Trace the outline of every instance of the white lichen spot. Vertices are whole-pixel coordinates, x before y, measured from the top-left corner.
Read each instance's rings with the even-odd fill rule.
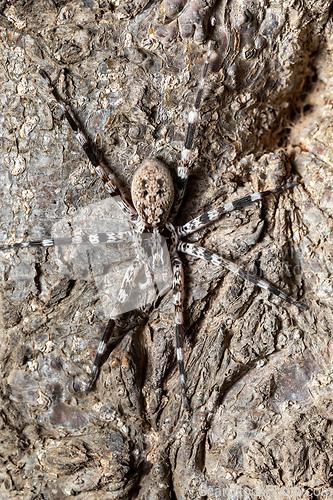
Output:
[[[31,212],[31,208],[30,203],[24,202],[21,208],[22,209],[23,209],[26,215],[29,216]]]
[[[103,109],[107,109],[109,106],[108,100],[107,98],[103,98],[100,102],[101,102],[101,108]]]
[[[71,19],[72,15],[72,11],[68,6],[64,6],[60,11],[59,15],[57,19],[57,25],[62,24],[67,22]]]
[[[12,210],[13,214],[17,214],[22,208],[22,203],[20,198],[18,197],[14,202],[13,200],[12,206]]]
[[[228,436],[228,440],[231,441],[229,440],[233,440],[237,437],[237,433],[234,431],[233,431],[229,433]]]
[[[257,365],[259,368],[264,366],[266,363],[267,362],[266,359],[260,359],[259,361],[258,359]]]
[[[38,367],[38,362],[35,360],[31,360],[33,361],[28,361],[27,364],[27,368],[32,372],[33,372],[37,371]]]
[[[48,341],[47,341],[38,349],[42,352],[49,353],[54,350],[54,343],[50,340]]]
[[[24,19],[20,19],[16,11],[15,6],[11,5],[8,9],[7,8],[4,12],[5,17],[10,21],[14,23],[15,27],[19,29],[24,29],[26,26],[26,22]]]
[[[285,400],[280,406],[281,413],[285,412],[289,412],[297,410],[301,409],[299,404],[295,402],[290,400]]]
[[[19,134],[21,138],[26,138],[36,126],[39,120],[37,116],[32,117],[28,116],[25,121],[25,122],[20,129]]]
[[[38,391],[38,395],[39,394],[36,400],[37,404],[41,406],[45,406],[49,405],[50,401],[48,397],[41,391]]]
[[[73,173],[69,176],[69,183],[77,189],[82,189],[84,188],[84,184],[85,182],[83,172],[84,174],[84,167],[80,167]]]
[[[80,96],[77,100],[77,104],[80,108],[81,107],[86,103],[87,99],[85,96]]]
[[[108,87],[111,93],[119,93],[121,88],[121,86],[118,80],[113,80],[115,81],[111,81]],[[113,103],[113,106],[115,106],[115,107],[123,102],[122,99],[120,99]]]
[[[18,84],[16,89],[18,94],[18,95],[22,96],[26,93],[28,85],[26,76],[23,76],[23,77],[19,83]]]
[[[14,165],[11,170],[11,174],[14,176],[18,175],[24,172],[25,168],[26,168],[26,164],[25,160],[22,155],[18,155],[15,160]]]
[[[311,379],[310,384],[312,387],[329,387],[333,384],[333,379],[331,374],[322,374],[318,373],[313,375]]]
[[[72,339],[72,346],[71,348],[74,353],[75,353],[81,350],[82,346],[82,340],[78,337],[74,335]]]
[[[13,51],[15,55],[18,58],[22,58],[23,60],[24,55],[24,51],[21,47],[17,46],[18,47],[15,47],[14,51]]]
[[[86,317],[89,324],[93,324],[94,316],[94,311],[92,310],[87,310],[85,313],[85,317]]]
[[[34,197],[34,193],[29,189],[23,189],[21,193],[22,199],[26,200],[24,201],[29,201]]]
[[[129,431],[128,425],[127,427],[122,420],[118,419],[117,422],[117,427],[126,435],[128,435]]]
[[[23,75],[27,72],[25,59],[24,58],[24,54],[23,50],[19,47],[16,47],[13,52],[13,56],[10,61],[8,67],[8,71],[15,75],[17,78],[19,75]]]
[[[31,311],[36,312],[34,311],[38,310],[38,305],[36,300],[33,300],[31,303],[30,307]]]
[[[293,333],[292,337],[294,341],[295,340],[296,341],[301,339],[302,337],[302,336],[299,330],[297,328]]]
[[[133,44],[133,38],[131,33],[127,33],[125,36],[124,42],[124,46],[128,48],[132,46]]]
[[[110,408],[104,411],[102,410],[99,415],[99,418],[104,421],[110,421],[108,422],[115,421],[116,419],[116,410],[114,409],[110,409]]]
[[[99,413],[101,409],[104,404],[104,402],[99,402],[93,405],[93,410],[97,413]]]
[[[11,163],[11,158],[8,154],[4,156],[3,161],[8,167]]]
[[[268,425],[263,426],[262,431],[263,432],[267,433],[272,431],[272,429],[271,425],[267,424]]]

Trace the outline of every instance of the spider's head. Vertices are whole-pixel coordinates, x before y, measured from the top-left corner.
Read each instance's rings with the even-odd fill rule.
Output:
[[[153,228],[162,227],[167,220],[174,200],[174,187],[171,175],[169,169],[159,161],[155,159],[148,159],[137,169],[133,177],[131,188],[132,201],[139,216],[146,226]]]

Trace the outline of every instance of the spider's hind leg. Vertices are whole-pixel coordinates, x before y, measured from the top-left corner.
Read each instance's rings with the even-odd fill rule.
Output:
[[[183,237],[201,229],[204,227],[217,220],[223,215],[234,210],[242,208],[251,204],[257,201],[260,201],[269,196],[280,193],[297,186],[297,181],[292,182],[277,188],[260,192],[252,193],[244,197],[225,204],[217,208],[213,208],[210,210],[191,220],[183,225],[176,228],[177,233],[179,237]]]
[[[108,323],[98,347],[97,351],[89,379],[85,388],[86,392],[90,391],[97,377],[104,356],[107,350],[108,344],[112,336],[115,326],[117,320],[123,311],[123,307],[126,303],[130,295],[133,284],[142,266],[142,264],[139,259],[135,259],[128,268],[123,279],[121,287],[118,293],[117,301],[110,315]]]
[[[184,280],[183,267],[178,255],[175,251],[172,257],[173,281],[173,300],[175,308],[175,333],[176,347],[177,361],[179,373],[181,392],[185,409],[189,409],[189,403],[186,390],[186,378],[184,366],[183,346],[184,328],[183,308],[184,298]]]
[[[292,299],[287,295],[282,292],[276,287],[269,282],[256,275],[249,272],[231,261],[204,248],[194,244],[182,242],[179,242],[177,246],[178,250],[187,254],[207,261],[219,267],[223,267],[246,280],[263,289],[277,296],[289,304],[298,307],[299,309],[306,310],[307,306],[297,302]]]

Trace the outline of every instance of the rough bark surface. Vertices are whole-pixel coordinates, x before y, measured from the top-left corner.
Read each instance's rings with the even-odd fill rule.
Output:
[[[0,1],[0,156],[0,241],[37,238],[62,216],[107,196],[37,70],[43,67],[71,105],[106,162],[127,189],[134,171],[146,157],[156,156],[174,171],[180,158],[187,121],[207,49],[204,40],[215,39],[216,48],[206,87],[188,191],[177,222],[184,222],[206,210],[253,192],[282,185],[288,177],[298,175],[299,185],[291,191],[225,217],[192,238],[263,276],[310,307],[306,313],[290,307],[228,273],[186,257],[186,325],[185,358],[191,413],[184,412],[179,397],[178,371],[175,363],[173,306],[169,292],[154,311],[128,317],[123,337],[104,364],[94,390],[87,395],[80,393],[80,384],[88,375],[106,319],[94,282],[59,275],[51,249],[4,253],[0,259],[1,271],[0,498],[9,499],[172,499],[221,498],[271,499],[308,498],[315,487],[321,498],[330,498],[333,460],[332,423],[332,276],[333,268],[332,213],[333,158],[332,63],[333,28],[330,18],[331,0],[244,1],[182,0],[140,0]]]

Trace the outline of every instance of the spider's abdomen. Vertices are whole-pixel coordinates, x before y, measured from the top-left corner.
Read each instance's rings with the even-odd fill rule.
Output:
[[[155,159],[148,159],[138,168],[133,177],[131,188],[132,201],[141,219],[146,226],[154,228],[163,226],[168,218],[174,199],[174,188],[172,178],[169,169],[159,161]]]

